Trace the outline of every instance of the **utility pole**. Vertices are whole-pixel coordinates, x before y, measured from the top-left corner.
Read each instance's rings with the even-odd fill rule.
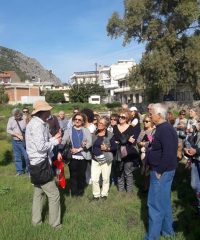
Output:
[[[96,83],[98,83],[98,78],[97,71],[98,65],[99,64],[95,63],[95,69],[96,75],[95,73],[96,77]]]

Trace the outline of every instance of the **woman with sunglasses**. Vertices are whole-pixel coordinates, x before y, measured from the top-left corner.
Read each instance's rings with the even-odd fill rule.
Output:
[[[118,124],[113,127],[113,131],[115,139],[118,144],[117,157],[117,179],[118,191],[122,192],[126,191],[130,193],[133,191],[134,180],[133,179],[133,173],[134,169],[138,167],[139,163],[139,155],[135,147],[136,146],[136,142],[139,134],[132,125],[129,124],[131,116],[130,115],[129,111],[123,111],[119,113],[119,124]]]
[[[186,112],[183,108],[179,113],[178,118],[176,118],[174,125],[173,125],[177,132],[178,138],[178,149],[177,154],[178,160],[181,160],[183,156],[183,146],[184,140],[186,137],[186,129],[187,123]]]
[[[91,156],[90,149],[92,145],[92,139],[91,134],[88,129],[84,127],[86,120],[86,116],[82,113],[76,113],[72,118],[73,126],[69,129],[65,130],[62,142],[62,145],[65,145],[66,143],[70,146],[70,150],[72,155],[72,159],[71,159],[69,164],[70,178],[70,184],[71,196],[83,196],[86,183],[85,175],[87,164],[87,160],[91,160]]]
[[[110,120],[110,124],[108,128],[107,129],[108,131],[113,132],[113,127],[118,124],[119,117],[118,114],[114,113],[112,115],[111,113]]]
[[[100,116],[98,113],[94,113],[94,116],[93,123],[97,129],[98,123]]]
[[[112,184],[113,182],[115,186],[116,184],[117,186],[117,178],[116,163],[116,150],[113,154],[113,159],[114,157],[111,169],[110,183]],[[106,129],[110,132],[113,133],[113,127],[118,124],[119,119],[119,115],[117,113],[113,113],[112,115],[111,113],[110,120],[110,124],[108,128]]]
[[[149,185],[149,171],[148,167],[146,163],[146,156],[148,149],[151,145],[151,143],[153,139],[153,135],[155,131],[155,127],[149,115],[145,115],[143,120],[144,128],[141,132],[137,140],[137,142],[141,152],[142,168],[142,173],[145,177],[144,182],[144,191],[145,193],[148,189]]]
[[[28,107],[24,107],[22,111],[23,113],[23,119],[25,119],[26,123],[27,125],[31,119],[31,115],[29,111],[29,108]]]
[[[110,179],[111,169],[113,158],[113,152],[116,151],[117,147],[115,140],[112,133],[107,130],[107,128],[109,125],[109,119],[106,117],[100,117],[99,122],[98,120],[97,130],[95,134],[93,136],[92,159],[91,173],[92,183],[93,196],[93,200],[99,200],[100,198],[106,200],[107,198],[110,185]],[[102,187],[100,190],[99,178],[100,180],[100,175],[102,175]]]

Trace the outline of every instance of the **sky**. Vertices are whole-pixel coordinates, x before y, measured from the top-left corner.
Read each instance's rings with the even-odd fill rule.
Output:
[[[55,75],[60,78],[62,82],[68,82],[71,76],[74,72],[85,71],[94,71],[96,68],[96,64],[101,65],[110,65],[115,63],[119,60],[126,59],[132,59],[139,63],[145,46],[134,41],[124,47],[122,46],[123,42],[123,38],[115,39],[111,39],[107,34],[106,27],[109,19],[115,10],[122,16],[124,11],[123,0],[31,0],[0,0],[0,46],[10,48],[19,51],[27,56],[38,60],[45,69],[52,70]]]

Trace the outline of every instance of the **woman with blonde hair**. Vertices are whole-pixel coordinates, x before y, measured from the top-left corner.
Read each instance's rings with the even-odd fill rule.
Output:
[[[121,192],[125,191],[130,192],[132,192],[134,183],[133,177],[133,173],[134,169],[138,167],[139,163],[139,155],[135,147],[136,143],[139,133],[137,133],[132,125],[129,124],[131,116],[129,111],[121,111],[119,114],[119,123],[113,127],[113,131],[115,138],[115,139],[118,144],[117,157],[117,180],[118,190]]]
[[[155,131],[155,127],[149,115],[148,114],[144,116],[143,123],[144,128],[141,132],[137,140],[137,142],[141,152],[142,170],[142,174],[143,174],[145,178],[144,181],[144,191],[147,191],[149,186],[149,169],[146,162],[146,157],[149,147],[150,147],[153,140],[153,135]]]

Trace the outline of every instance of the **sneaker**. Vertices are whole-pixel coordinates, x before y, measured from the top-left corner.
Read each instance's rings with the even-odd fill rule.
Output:
[[[53,227],[56,231],[62,228],[62,224],[60,224],[58,225],[54,227]]]
[[[93,199],[92,197],[91,202],[94,202],[99,201],[100,197],[94,197],[93,195]]]
[[[22,176],[24,174],[19,172],[14,176]]]
[[[35,227],[40,226],[42,223],[42,221],[41,221],[37,223],[32,222],[32,225]]]
[[[106,199],[107,201],[107,196],[102,196],[101,199],[105,201]]]

